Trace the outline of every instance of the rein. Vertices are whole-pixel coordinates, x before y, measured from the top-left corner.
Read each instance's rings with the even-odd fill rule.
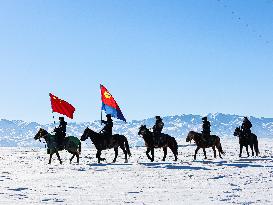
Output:
[[[49,133],[46,134],[41,136],[39,136],[39,140],[41,143],[41,138],[45,139],[45,141],[46,141],[45,137],[49,135]]]

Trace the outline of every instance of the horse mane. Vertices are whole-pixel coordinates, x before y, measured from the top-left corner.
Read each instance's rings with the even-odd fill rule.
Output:
[[[96,137],[100,135],[99,133],[93,130],[88,127],[86,129],[90,135],[93,135],[89,137]]]
[[[202,135],[202,134],[195,131],[190,131],[189,134],[191,134],[195,136],[199,136],[198,137]]]
[[[194,131],[193,131],[189,131],[189,135],[190,133],[197,134],[199,133]]]

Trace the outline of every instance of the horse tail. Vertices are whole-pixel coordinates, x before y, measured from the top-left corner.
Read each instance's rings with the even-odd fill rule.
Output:
[[[124,135],[125,147],[127,152],[130,157],[131,157],[131,154],[128,141],[126,137]]]
[[[168,145],[169,147],[177,157],[178,155],[178,144],[175,138],[170,136],[166,139],[168,140]]]
[[[218,147],[218,149],[221,154],[225,155],[225,153],[222,148],[221,141],[220,143],[220,139],[219,137],[217,141],[218,141],[217,149]]]
[[[260,152],[259,153],[258,142],[257,137],[258,136],[254,135],[255,136],[253,142],[254,146],[254,150],[255,150],[257,156]]]
[[[174,144],[175,154],[178,155],[178,144],[174,137],[172,137]]]

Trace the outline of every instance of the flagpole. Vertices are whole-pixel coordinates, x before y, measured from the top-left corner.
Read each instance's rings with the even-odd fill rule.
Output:
[[[102,124],[102,109],[101,111],[101,126]]]
[[[55,123],[55,119],[53,111],[52,112],[53,118],[54,126],[56,122]]]
[[[55,119],[53,109],[52,110],[52,115],[54,124],[55,126]],[[51,97],[50,97],[50,101],[51,101]],[[49,97],[50,95],[50,94],[49,92]],[[51,107],[52,109],[52,106]]]
[[[102,106],[101,108],[101,126],[102,124]],[[100,89],[101,91],[102,84],[100,84]],[[102,101],[102,97],[101,95],[101,99]]]

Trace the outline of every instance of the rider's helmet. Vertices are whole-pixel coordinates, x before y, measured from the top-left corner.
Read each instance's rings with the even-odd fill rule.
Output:
[[[59,119],[62,123],[64,121],[64,117],[59,117]]]
[[[207,117],[203,117],[202,120],[203,121],[207,121]]]
[[[107,119],[111,119],[112,115],[111,117],[111,114],[108,114],[106,115]]]
[[[160,116],[156,116],[154,117],[158,120],[161,120],[161,117]]]

